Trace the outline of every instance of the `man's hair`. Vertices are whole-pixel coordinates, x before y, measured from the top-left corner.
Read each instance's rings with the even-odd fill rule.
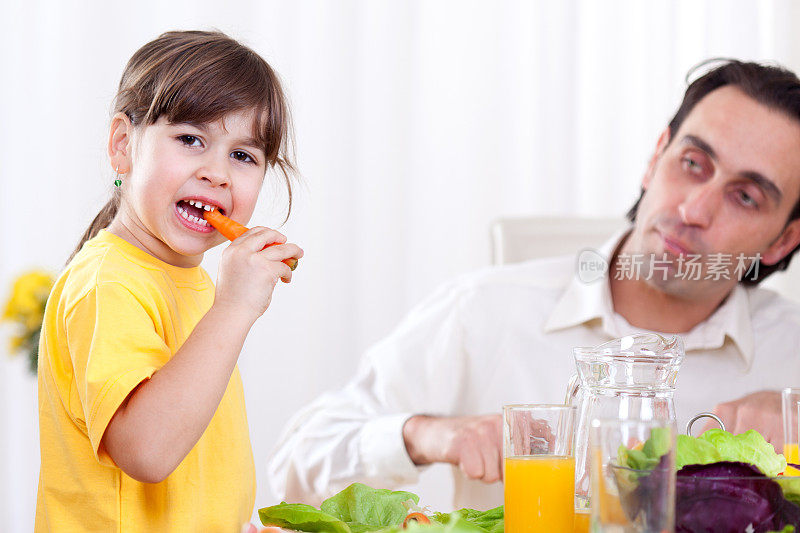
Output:
[[[729,85],[734,86],[758,102],[770,108],[784,113],[795,120],[800,124],[800,79],[791,71],[780,66],[726,59],[711,59],[692,68],[687,75],[687,82],[697,70],[711,63],[721,63],[690,83],[685,92],[682,103],[669,124],[670,143],[687,116],[702,98],[718,88]],[[785,258],[773,265],[755,264],[740,281],[747,285],[756,285],[775,271],[786,270],[793,255],[800,249],[799,244]],[[635,221],[640,203],[645,193],[643,188],[639,197],[626,216],[631,223]],[[800,218],[800,199],[799,197],[785,224]],[[800,168],[797,176],[800,180]]]

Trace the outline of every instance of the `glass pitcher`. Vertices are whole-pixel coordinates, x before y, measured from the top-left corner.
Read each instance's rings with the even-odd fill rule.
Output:
[[[580,347],[573,350],[578,373],[570,379],[565,403],[577,406],[577,417],[575,438],[576,508],[584,508],[589,506],[590,470],[588,451],[588,433],[592,420],[598,418],[676,420],[673,398],[679,369],[685,353],[683,341],[679,336],[664,337],[653,333],[631,335],[613,340],[594,347]]]

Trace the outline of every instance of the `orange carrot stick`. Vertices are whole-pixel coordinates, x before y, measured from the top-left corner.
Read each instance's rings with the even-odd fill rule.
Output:
[[[204,219],[208,222],[223,235],[223,236],[232,241],[240,236],[249,229],[224,215],[222,215],[218,210],[214,209],[210,211],[204,211],[203,214]]]
[[[217,209],[203,212],[203,218],[226,238],[233,241],[249,229],[237,222],[223,215]],[[291,270],[295,270],[298,264],[298,260],[294,258],[283,260]],[[265,245],[264,249],[270,246],[277,244],[277,243]]]

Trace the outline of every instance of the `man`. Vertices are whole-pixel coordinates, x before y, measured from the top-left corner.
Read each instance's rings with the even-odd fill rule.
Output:
[[[574,368],[572,347],[591,346],[641,330],[682,334],[687,352],[679,377],[675,400],[680,428],[692,414],[714,408],[733,433],[755,427],[774,443],[782,442],[779,388],[800,383],[800,308],[755,285],[774,270],[784,268],[800,242],[800,82],[794,74],[779,68],[730,60],[690,84],[680,108],[659,139],[643,179],[641,197],[629,214],[632,226],[601,249],[610,266],[606,277],[595,283],[583,283],[575,276],[574,257],[556,258],[490,269],[449,283],[412,312],[393,334],[369,350],[356,377],[340,392],[325,395],[297,415],[286,430],[269,466],[274,487],[286,500],[315,502],[356,480],[383,487],[415,482],[421,466],[438,462],[454,464],[455,507],[487,508],[502,503],[502,456],[500,406],[507,403],[559,403]],[[630,275],[632,258],[651,258],[637,264],[636,275]],[[728,258],[727,276],[720,268],[721,258]],[[685,275],[694,260],[696,275]]]

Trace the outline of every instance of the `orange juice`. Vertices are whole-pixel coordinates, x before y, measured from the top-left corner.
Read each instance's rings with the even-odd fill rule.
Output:
[[[574,518],[574,522],[573,533],[589,533],[590,525],[590,521],[591,515],[589,509],[583,509],[579,510],[575,510]]]
[[[800,456],[798,447],[798,443],[785,443],[784,445],[783,454],[786,458],[787,462],[796,464],[800,463]],[[785,475],[796,476],[800,476],[800,470],[788,466],[784,473]]]
[[[505,533],[542,532],[570,532],[574,525],[574,458],[565,456],[535,455],[510,457],[505,458],[504,488],[505,494]]]

